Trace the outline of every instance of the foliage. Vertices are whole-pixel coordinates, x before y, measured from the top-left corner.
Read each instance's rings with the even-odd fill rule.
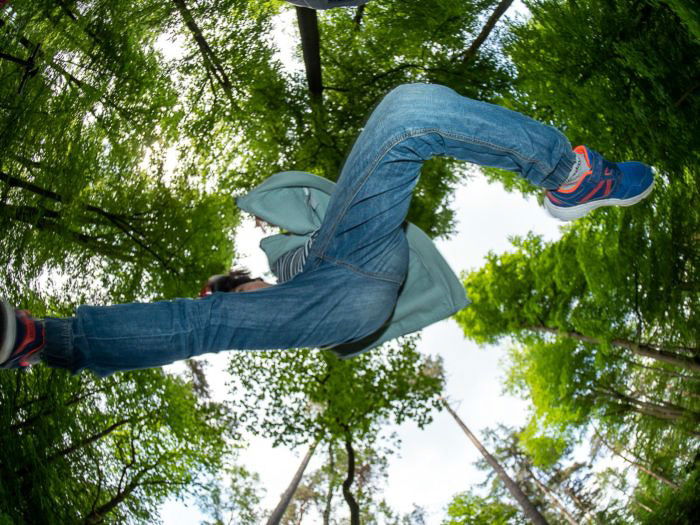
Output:
[[[489,46],[484,46],[472,61],[466,63],[460,58],[480,28],[483,15],[490,12],[496,2],[492,0],[439,0],[428,3],[418,0],[387,0],[367,3],[360,17],[356,11],[345,9],[330,10],[319,14],[319,30],[321,35],[322,91],[320,98],[308,93],[306,78],[298,74],[287,78],[283,115],[275,113],[277,106],[272,101],[267,113],[269,120],[280,122],[274,138],[267,136],[259,138],[249,133],[245,149],[261,159],[277,158],[275,165],[249,164],[248,177],[283,169],[296,169],[313,172],[333,180],[338,178],[344,160],[371,110],[386,93],[399,84],[410,82],[435,82],[447,85],[466,95],[488,100],[509,84],[509,78],[497,53],[499,38],[493,37]],[[447,236],[454,228],[450,199],[455,186],[465,176],[452,160],[433,159],[426,164],[415,192],[409,218],[432,236]]]
[[[343,481],[343,495],[355,520],[371,512],[376,502],[370,489],[374,472],[381,476],[381,466],[387,452],[378,453],[376,445],[382,426],[390,422],[398,424],[411,419],[421,428],[431,422],[433,409],[440,408],[438,397],[444,382],[441,360],[421,355],[415,348],[415,340],[407,337],[400,346],[387,345],[350,360],[341,360],[329,351],[299,350],[293,352],[276,352],[234,353],[230,359],[229,372],[235,380],[231,384],[231,392],[238,400],[235,411],[239,425],[252,434],[269,438],[275,445],[295,446],[315,442],[326,443],[332,448],[342,445],[345,451],[346,475]],[[297,512],[300,504],[305,513],[309,502],[319,498],[307,492],[304,498],[297,497],[295,505],[289,512]],[[339,489],[332,464],[326,475],[329,493]],[[349,491],[353,484],[357,488],[355,496]]]
[[[632,208],[600,210],[565,228],[561,240],[549,244],[534,236],[514,240],[512,253],[490,255],[482,268],[465,275],[465,286],[474,304],[456,316],[466,335],[480,343],[510,343],[508,388],[533,402],[530,424],[518,433],[517,442],[534,468],[552,469],[589,435],[596,435],[614,455],[625,458],[640,484],[625,491],[631,509],[648,494],[675,490],[668,485],[683,483],[693,463],[700,414],[696,395],[700,353],[698,349],[698,260],[697,233],[700,223],[696,207],[688,204],[697,199],[699,121],[695,107],[700,48],[694,31],[697,8],[687,2],[570,2],[546,0],[528,2],[533,17],[512,25],[505,48],[518,74],[513,90],[502,98],[506,105],[561,128],[574,143],[586,143],[613,159],[637,158],[660,168],[654,193],[648,201]],[[528,191],[511,175],[490,171],[490,178],[503,180],[509,188]],[[611,474],[601,487],[614,492],[612,480],[620,479]],[[615,519],[627,520],[629,515],[622,511]]]
[[[697,3],[690,0],[663,0],[676,14],[685,26],[686,25],[689,32],[696,41],[700,41],[700,8]]]
[[[634,157],[657,166],[675,175],[697,165],[697,144],[700,127],[697,97],[692,95],[698,87],[696,74],[700,59],[700,44],[692,38],[675,12],[665,3],[627,0],[613,3],[603,0],[588,0],[584,2],[562,2],[554,0],[537,0],[527,3],[532,13],[531,21],[513,28],[507,50],[518,70],[517,93],[511,104],[526,110],[535,117],[556,124],[574,143],[586,143],[614,159]]]
[[[653,510],[651,513],[641,505],[634,505],[633,507],[639,523],[646,525],[658,523],[664,523],[682,525],[689,525],[695,522],[700,511],[698,495],[700,491],[699,479],[700,471],[696,468],[678,490],[667,488],[660,494],[639,495]]]
[[[111,520],[123,522],[143,521],[156,514],[157,506],[167,499],[182,497],[190,486],[216,473],[230,450],[226,442],[229,425],[226,405],[198,401],[187,383],[157,370],[130,373],[99,380],[86,376],[77,377],[43,367],[36,367],[29,373],[7,373],[0,375],[1,441],[9,452],[0,458],[3,483],[0,489],[0,509],[16,523],[99,523],[109,516]]]
[[[505,503],[491,496],[483,497],[469,491],[455,494],[447,509],[448,520],[443,521],[443,525],[479,525],[483,524],[504,525],[526,524],[528,522],[521,517],[517,508],[509,503]]]
[[[171,166],[184,114],[167,67],[161,66],[155,46],[159,27],[166,23],[168,12],[158,4],[94,2],[74,11],[66,3],[46,1],[6,11],[0,29],[1,47],[22,63],[0,59],[0,112],[4,125],[0,127],[1,189],[0,219],[7,234],[2,239],[4,294],[14,298],[45,273],[60,274],[64,284],[58,287],[74,301],[92,293],[95,300],[128,301],[138,298],[159,298],[194,294],[203,279],[229,265],[232,255],[232,230],[238,221],[230,197],[208,193],[194,165],[183,163],[178,171]],[[103,24],[105,19],[129,29],[123,33]]]
[[[229,372],[234,380],[231,385],[231,393],[238,399],[237,412],[240,424],[250,432],[270,438],[275,445],[297,446],[321,439],[333,440],[350,432],[359,439],[372,439],[381,424],[389,420],[399,424],[408,419],[414,420],[421,427],[431,422],[431,411],[440,406],[436,396],[440,391],[443,382],[440,361],[417,353],[414,339],[406,339],[401,346],[391,346],[370,352],[349,360],[341,360],[330,352],[314,350],[300,350],[293,352],[276,352],[234,353],[230,359]],[[255,412],[260,415],[254,420],[249,420],[247,415]]]
[[[507,32],[497,30],[475,56],[465,55],[496,0],[375,0],[362,9],[320,12],[322,93],[310,93],[305,75],[281,66],[271,37],[274,18],[289,5],[265,0],[41,0],[0,2],[0,199],[2,295],[38,314],[67,315],[78,302],[110,303],[194,295],[203,279],[230,266],[238,216],[231,199],[276,171],[302,169],[335,179],[370,109],[393,87],[403,82],[439,82],[473,98],[500,103],[562,128],[574,143],[586,143],[614,159],[637,158],[660,168],[653,197],[632,209],[599,211],[567,229],[559,243],[545,243],[533,236],[515,240],[513,253],[490,256],[484,266],[464,278],[474,305],[457,316],[465,334],[480,343],[511,343],[508,387],[533,401],[530,424],[516,433],[495,438],[505,461],[563,492],[572,478],[629,497],[630,512],[616,498],[604,519],[613,524],[630,516],[649,522],[681,520],[693,510],[698,423],[699,243],[698,179],[700,19],[697,3],[687,0],[607,1],[531,0],[531,18],[513,22]],[[38,368],[30,373],[0,375],[2,442],[12,453],[1,457],[0,521],[46,522],[153,521],[158,502],[204,486],[215,523],[230,518],[243,523],[259,520],[255,475],[230,464],[225,480],[214,475],[224,465],[227,408],[196,397],[181,380],[156,372],[126,374],[98,382]],[[347,362],[313,351],[235,355],[231,365],[242,404],[234,411],[240,425],[290,447],[321,439],[333,446],[350,442],[356,448],[358,481],[364,468],[379,484],[386,452],[375,451],[376,437],[386,421],[428,423],[443,381],[440,361],[418,355],[410,341],[400,349],[378,351]],[[467,172],[445,158],[426,163],[408,217],[434,237],[448,235],[454,227],[450,196]],[[593,436],[636,469],[635,484],[628,483],[621,468],[587,477],[587,466],[565,477],[575,444]],[[508,504],[493,501],[497,491],[485,497],[467,493],[454,504],[508,523]],[[343,450],[335,465],[307,483],[339,489]],[[392,514],[357,481],[357,498],[364,512]],[[513,174],[489,171],[488,176],[522,192],[536,192]]]
[[[203,279],[226,268],[233,260],[233,231],[239,220],[230,197],[259,183],[273,171],[302,168],[335,179],[368,111],[389,89],[404,81],[439,81],[485,100],[508,84],[495,37],[467,62],[459,58],[495,1],[435,2],[431,7],[417,0],[369,4],[363,14],[340,9],[321,17],[325,89],[320,105],[310,98],[303,76],[282,69],[270,37],[279,2],[238,0],[122,0],[3,2],[0,20],[0,210],[3,283],[0,294],[38,314],[68,315],[75,304],[124,302],[194,295]],[[114,520],[144,519],[153,514],[157,502],[196,481],[194,475],[181,477],[179,488],[168,492],[154,481],[134,486],[116,506],[107,509],[108,490],[120,495],[130,471],[140,480],[141,446],[164,455],[157,468],[182,470],[180,436],[169,439],[170,425],[178,426],[167,405],[177,400],[197,413],[183,418],[181,426],[212,424],[220,433],[224,414],[209,405],[197,405],[177,379],[149,372],[99,382],[39,369],[27,377],[16,376],[18,388],[2,383],[2,396],[19,396],[35,382],[39,398],[56,401],[54,425],[66,443],[79,443],[95,429],[119,426],[72,456],[85,464],[50,462],[39,472],[53,483],[67,472],[64,491],[72,491],[74,476],[84,476],[91,490],[65,495],[61,501],[76,501],[72,510],[96,522],[111,512]],[[420,357],[410,345],[400,352],[347,362],[307,352],[291,370],[299,377],[326,373],[330,378],[322,385],[288,383],[277,393],[296,400],[279,413],[296,414],[286,426],[271,420],[260,432],[277,433],[279,442],[295,443],[318,437],[352,434],[365,447],[385,419],[429,422],[432,399],[443,379],[422,373],[440,364]],[[446,235],[453,229],[450,194],[463,175],[450,160],[438,159],[428,164],[415,195],[411,219],[433,235]],[[209,488],[217,521],[237,512],[236,520],[256,520],[248,511],[256,506],[247,472],[233,469],[230,482],[248,488],[224,488],[227,482],[208,478],[200,483]],[[224,446],[215,431],[208,443],[192,441],[213,456],[187,456],[191,472],[208,472],[219,459],[213,449]],[[60,446],[47,437],[43,447],[23,442],[16,459],[32,466]],[[71,509],[60,508],[50,521],[68,520]],[[36,478],[34,494],[47,494],[46,481]],[[306,420],[300,414],[310,405],[323,408]],[[37,518],[50,511],[45,497],[37,508]],[[13,513],[26,514],[27,501],[20,498]],[[250,384],[257,377],[253,372],[239,376]],[[239,492],[250,495],[245,504],[234,499]],[[96,393],[79,397],[86,384]],[[126,391],[132,393],[128,404],[120,406]],[[14,418],[8,401],[4,420]],[[61,400],[81,399],[61,409]],[[150,418],[135,415],[151,407]],[[116,480],[121,467],[126,477]]]
[[[243,467],[236,465],[228,465],[219,473],[217,478],[208,483],[202,485],[197,494],[197,502],[200,509],[204,514],[211,517],[213,521],[205,521],[200,525],[222,525],[226,524],[247,525],[256,525],[261,522],[262,516],[260,505],[265,489],[261,487],[258,475],[250,472]]]

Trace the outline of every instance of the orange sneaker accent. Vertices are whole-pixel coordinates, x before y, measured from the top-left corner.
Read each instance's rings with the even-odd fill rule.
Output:
[[[588,156],[587,149],[584,145],[580,145],[573,148],[574,153],[584,154],[585,157],[588,164],[589,163],[590,164],[589,158]]]
[[[581,145],[574,148],[572,152],[579,154],[583,154],[585,159],[588,170],[581,175],[576,183],[573,187],[565,189],[560,189],[554,190],[560,193],[569,194],[575,192],[579,187],[586,177],[592,174],[592,170],[590,160],[588,154],[587,147]]]

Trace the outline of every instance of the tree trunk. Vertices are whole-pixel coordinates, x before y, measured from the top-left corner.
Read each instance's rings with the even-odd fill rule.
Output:
[[[40,187],[32,183],[11,175],[0,170],[0,181],[4,182],[10,187],[16,187],[24,189],[43,197],[45,197],[58,202],[62,202],[63,200],[62,196],[52,191]]]
[[[94,97],[107,107],[114,109],[125,119],[133,118],[127,110],[111,100],[107,99],[102,92],[90,84],[77,78],[40,50],[40,44],[34,44],[28,39],[20,34],[18,40],[20,44],[32,53],[32,57],[43,57],[48,65],[63,76],[69,84],[74,85],[84,93]],[[0,19],[0,28],[4,22]]]
[[[345,446],[347,454],[348,466],[347,476],[342,485],[343,495],[349,507],[351,516],[350,521],[350,525],[360,525],[360,508],[350,489],[351,486],[354,480],[355,470],[355,457],[354,450],[352,446],[352,438],[350,433],[346,433]]]
[[[680,354],[673,350],[659,347],[655,345],[634,342],[629,340],[621,339],[614,339],[610,341],[611,345],[627,349],[640,356],[653,358],[653,359],[698,372],[700,372],[700,359]],[[590,337],[575,331],[565,331],[540,325],[528,327],[529,328],[536,331],[549,333],[569,337],[584,342],[601,345],[604,341],[598,338]],[[681,351],[695,352],[697,349],[687,348],[675,349]]]
[[[70,446],[60,450],[49,456],[43,461],[44,465],[49,464],[58,459],[66,456],[96,441],[109,434],[130,421],[129,419],[124,419],[111,425],[105,429],[84,439],[78,441]],[[29,469],[25,466],[16,471],[15,476],[18,478],[23,478],[29,473]]]
[[[471,61],[493,30],[496,24],[513,2],[513,0],[501,0],[501,1],[494,11],[488,19],[477,38],[472,43],[462,56],[462,62],[465,64]]]
[[[355,25],[355,30],[360,30],[366,6],[365,4],[362,5],[357,7],[355,15],[353,21]]]
[[[29,68],[32,64],[28,61],[5,53],[0,52],[0,59],[12,62],[19,65],[25,69]]]
[[[146,470],[139,472],[132,482],[125,486],[123,490],[118,491],[110,500],[96,509],[92,510],[85,518],[84,523],[86,525],[95,525],[103,522],[105,516],[125,500],[138,486],[140,480],[147,471],[148,470]]]
[[[70,229],[55,221],[57,213],[49,210],[26,206],[17,206],[0,204],[0,217],[3,217],[30,225],[37,229],[51,232],[66,239],[77,243],[97,253],[122,261],[128,262],[133,260],[133,256],[120,250],[112,245],[104,242],[94,237]]]
[[[318,20],[316,11],[308,8],[296,7],[296,11],[302,47],[303,57],[310,96],[312,103],[321,105],[323,88],[320,52],[320,39],[318,25]]]
[[[505,470],[491,454],[487,450],[453,410],[445,399],[441,398],[444,406],[467,436],[495,471],[510,493],[520,505],[526,517],[533,523],[537,525],[547,525],[548,522],[532,503],[516,482],[507,474]]]
[[[286,510],[299,484],[318,443],[314,442],[310,447],[293,477],[291,483],[282,495],[278,504],[271,514],[266,525],[278,525],[283,517]]]
[[[558,508],[565,519],[570,525],[579,525],[577,521],[570,513],[552,490],[548,488],[545,484],[540,481],[528,467],[525,467],[527,472],[537,485],[549,499],[553,502],[554,506]]]
[[[330,516],[332,508],[332,502],[334,485],[333,484],[334,469],[335,465],[334,464],[333,443],[329,443],[329,477],[328,492],[327,490],[325,505],[323,513],[323,525],[330,525]]]
[[[639,501],[639,500],[635,498],[633,501],[635,503],[645,510],[650,513],[653,513],[654,511],[653,509]]]
[[[60,450],[46,458],[45,463],[49,463],[59,458],[70,454],[108,435],[125,424],[131,421],[130,419],[123,419],[116,422],[99,432],[91,435],[75,443],[70,446]]]
[[[637,399],[612,389],[599,390],[604,395],[622,401],[628,407],[640,413],[660,419],[667,420],[675,422],[686,419],[696,422],[700,421],[700,415],[696,412],[671,403],[662,402],[656,403]]]
[[[573,488],[565,486],[563,488],[564,492],[568,495],[582,514],[581,522],[585,523],[587,519],[589,523],[593,523],[603,525],[598,517],[594,514],[595,508],[593,505],[589,504],[582,500]]]
[[[70,19],[78,25],[92,40],[94,44],[101,46],[105,45],[100,38],[92,31],[85,27],[78,15],[77,15],[72,11],[70,9],[63,0],[55,0],[60,7],[62,12]]]
[[[639,362],[632,358],[623,356],[621,352],[617,359],[630,365],[631,366],[639,369],[648,370],[655,374],[659,374],[670,377],[685,380],[694,379],[693,374],[682,371],[676,371],[657,366],[650,366]]]
[[[47,415],[51,412],[48,408],[44,408],[37,413],[23,421],[10,425],[10,429],[15,432],[19,430],[27,427],[33,424],[34,422]],[[103,390],[99,389],[85,393],[79,392],[65,401],[62,406],[68,407],[74,405],[91,396],[104,392]]]

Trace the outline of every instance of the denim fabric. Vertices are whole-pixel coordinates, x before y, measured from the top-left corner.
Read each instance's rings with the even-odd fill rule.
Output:
[[[203,299],[183,299],[145,304],[131,304],[101,307],[80,306],[74,318],[46,320],[47,346],[42,358],[48,363],[75,371],[87,368],[102,376],[120,370],[160,366],[196,355],[230,349],[244,350],[326,346],[356,341],[376,331],[390,317],[407,270],[408,247],[402,226],[423,161],[435,156],[450,156],[467,161],[516,171],[535,184],[554,190],[567,178],[574,160],[570,144],[560,132],[513,111],[460,96],[448,87],[415,83],[396,88],[384,98],[371,115],[347,159],[315,242],[302,272],[286,283],[249,293],[218,293]]]

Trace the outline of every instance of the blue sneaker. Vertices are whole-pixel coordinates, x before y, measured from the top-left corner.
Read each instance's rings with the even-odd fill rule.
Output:
[[[26,311],[15,310],[6,300],[0,299],[0,368],[24,368],[39,361],[39,352],[43,349],[45,336],[43,323],[31,317]]]
[[[564,221],[569,221],[582,217],[592,210],[604,206],[630,206],[644,199],[651,193],[654,183],[654,170],[649,166],[639,162],[626,162],[616,163],[605,160],[600,154],[584,146],[578,146],[573,152],[583,155],[588,168],[577,180],[556,190],[547,191],[544,202],[545,207],[552,216]]]

